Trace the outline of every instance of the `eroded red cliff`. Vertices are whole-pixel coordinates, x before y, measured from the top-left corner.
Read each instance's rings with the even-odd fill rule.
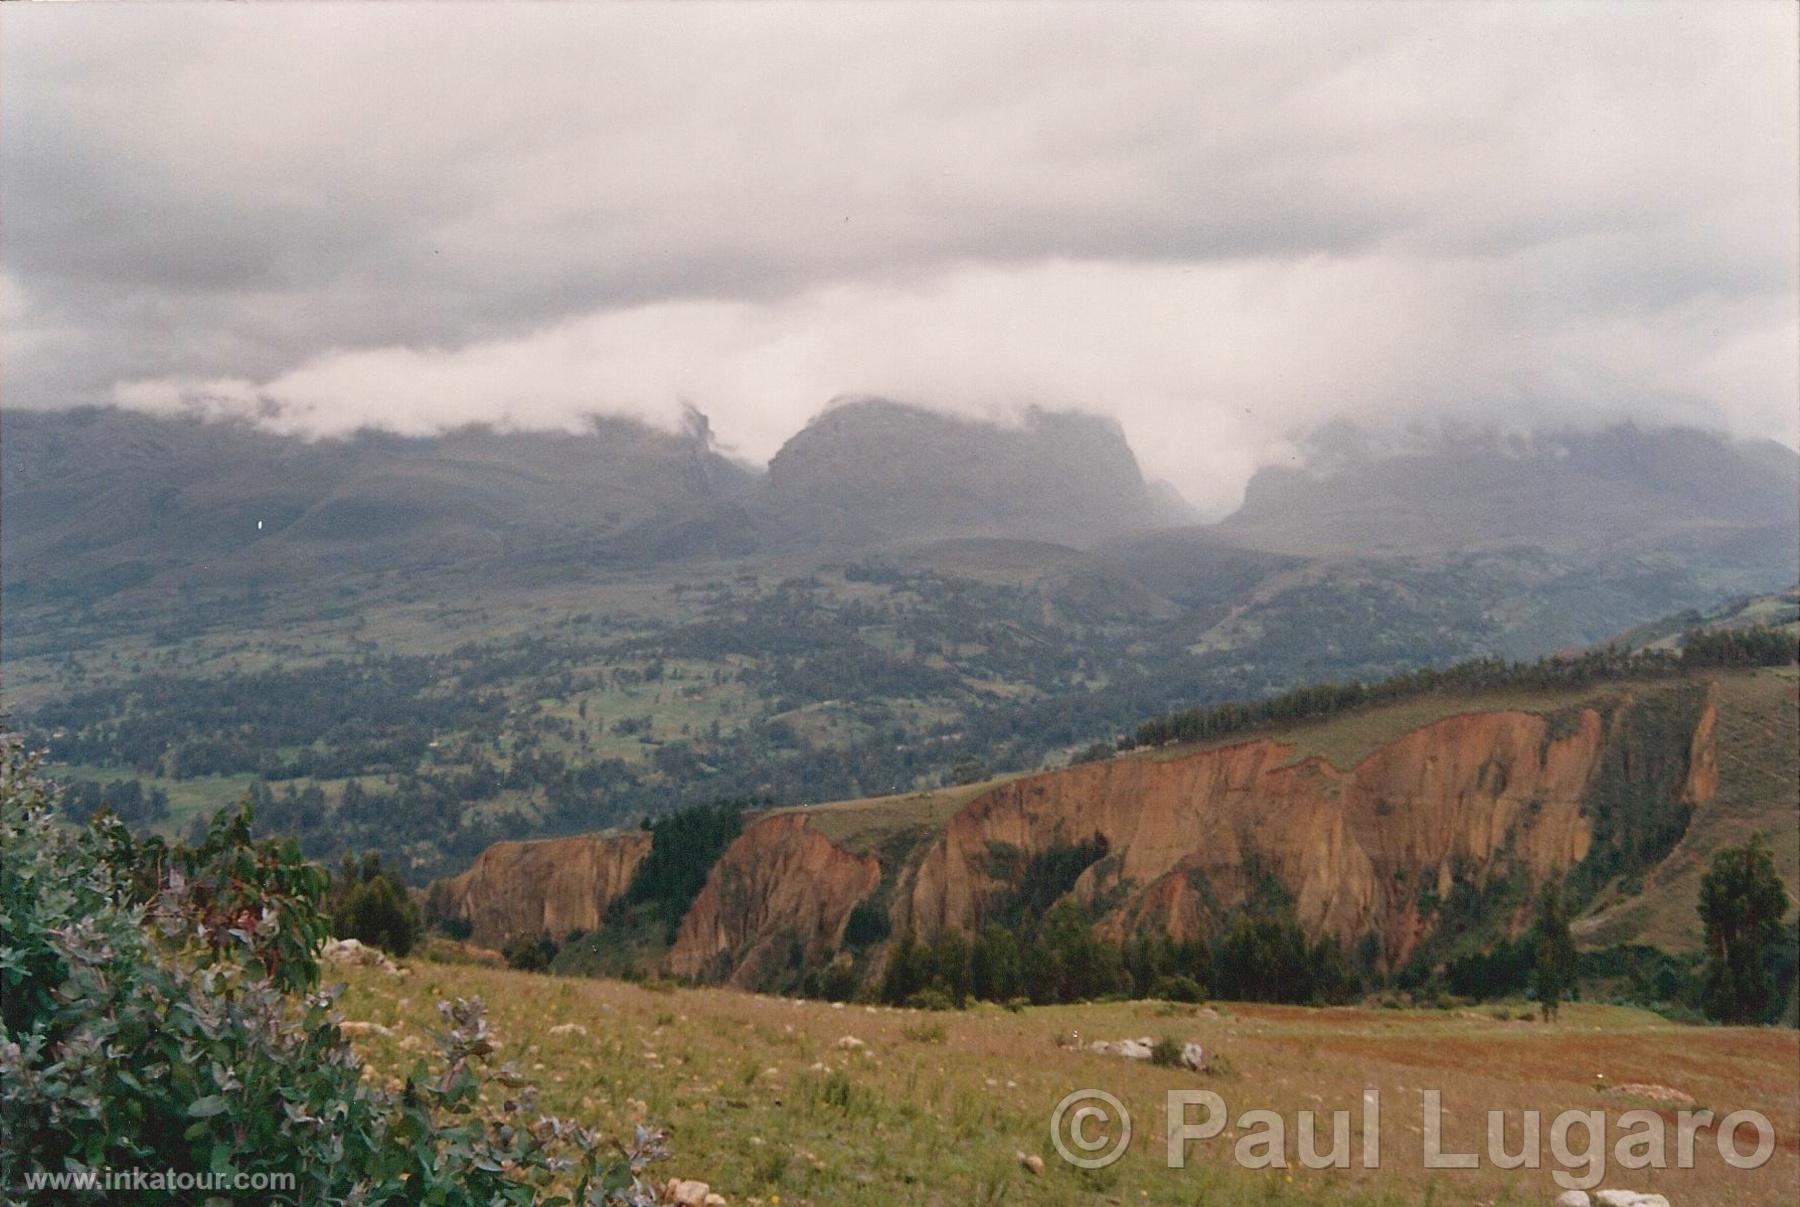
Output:
[[[812,825],[804,812],[770,814],[748,826],[713,867],[706,884],[682,921],[668,962],[676,976],[727,980],[744,985],[760,984],[768,973],[798,955],[806,963],[818,961],[839,945],[851,908],[878,886],[882,870],[873,855],[858,855],[836,845]]]
[[[1146,925],[1181,937],[1203,930],[1248,899],[1262,877],[1272,877],[1292,900],[1299,923],[1312,935],[1378,936],[1389,959],[1403,959],[1432,926],[1431,912],[1461,881],[1480,889],[1493,878],[1520,870],[1533,882],[1581,863],[1594,839],[1594,820],[1584,803],[1614,724],[1593,707],[1559,718],[1509,710],[1453,716],[1413,731],[1343,771],[1318,758],[1296,760],[1292,746],[1259,739],[1176,757],[1120,759],[1022,778],[987,792],[958,814],[904,877],[891,910],[894,931],[923,935],[978,925],[1012,886],[1007,874],[1022,858],[1101,835],[1110,853],[1082,874],[1074,893],[1096,907],[1101,929],[1117,937]],[[1694,728],[1687,781],[1670,786],[1691,804],[1710,794],[1711,727],[1703,721]]]
[[[498,842],[483,852],[468,871],[431,886],[432,912],[441,916],[461,919],[471,923],[473,942],[498,948],[514,937],[543,933],[559,940],[575,929],[595,930],[601,926],[607,907],[629,887],[632,876],[650,850],[650,835],[646,832],[620,832],[520,842]]]

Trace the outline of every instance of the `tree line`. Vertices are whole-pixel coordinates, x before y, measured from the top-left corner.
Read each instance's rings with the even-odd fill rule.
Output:
[[[1665,676],[1696,668],[1788,665],[1800,659],[1796,633],[1782,628],[1755,626],[1737,629],[1693,630],[1685,634],[1680,653],[1653,649],[1636,651],[1616,646],[1601,647],[1570,656],[1554,656],[1526,662],[1489,658],[1470,659],[1444,668],[1427,668],[1401,673],[1373,683],[1349,682],[1311,684],[1257,700],[1180,711],[1141,724],[1132,736],[1119,742],[1120,748],[1212,740],[1259,727],[1319,719],[1362,707],[1448,691],[1489,691],[1507,688],[1539,690],[1571,689],[1620,678]]]

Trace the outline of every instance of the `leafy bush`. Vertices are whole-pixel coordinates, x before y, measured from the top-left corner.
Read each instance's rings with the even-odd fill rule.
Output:
[[[203,843],[193,848],[137,841],[113,818],[76,832],[53,820],[58,804],[15,738],[0,736],[0,997],[4,1004],[0,1056],[0,1183],[19,1189],[30,1175],[146,1167],[192,1176],[220,1173],[292,1179],[293,1201],[327,1203],[652,1203],[654,1194],[639,1174],[663,1154],[661,1133],[640,1129],[630,1150],[608,1157],[592,1133],[554,1118],[535,1118],[528,1087],[509,1094],[497,1113],[480,1107],[485,1064],[496,1048],[477,1002],[440,1003],[447,1024],[436,1069],[421,1060],[396,1093],[370,1084],[332,1009],[336,993],[316,991],[326,875],[300,859],[291,842],[252,841],[248,811],[215,818]],[[182,1202],[184,1191],[149,1191],[142,1202]],[[505,1067],[494,1075],[507,1086],[519,1084]]]
[[[507,944],[503,951],[508,967],[517,971],[540,972],[549,970],[559,951],[558,944],[546,934],[519,937]]]
[[[933,1022],[925,1023],[907,1024],[902,1027],[901,1034],[907,1041],[921,1043],[943,1043],[947,1034],[944,1024]]]
[[[941,989],[936,987],[928,987],[909,995],[903,1004],[911,1008],[932,1011],[948,1011],[957,1009],[955,1001]]]
[[[1196,1004],[1205,1001],[1205,993],[1203,987],[1191,977],[1183,975],[1162,976],[1151,988],[1150,997],[1169,1002]]]
[[[853,907],[846,922],[844,940],[846,945],[855,948],[863,948],[884,940],[889,937],[891,926],[887,914],[873,900],[863,899]]]
[[[1180,1067],[1183,1050],[1183,1043],[1170,1037],[1161,1037],[1152,1045],[1150,1059],[1152,1064],[1160,1067],[1171,1068]]]

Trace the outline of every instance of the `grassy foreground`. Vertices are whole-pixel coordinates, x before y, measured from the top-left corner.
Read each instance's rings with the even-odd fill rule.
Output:
[[[480,995],[510,1059],[540,1088],[542,1107],[623,1135],[638,1118],[669,1126],[676,1157],[662,1175],[706,1180],[734,1204],[916,1204],[1552,1203],[1560,1190],[1551,1179],[1550,1119],[1568,1107],[1607,1112],[1608,1185],[1662,1193],[1677,1205],[1790,1203],[1800,1178],[1800,1036],[1791,1031],[1685,1027],[1634,1009],[1576,1004],[1553,1026],[1519,1020],[1520,1008],[1437,1011],[1233,1005],[1194,1008],[1143,1002],[939,1014],[764,998],[720,989],[655,989],[619,982],[537,976],[492,968],[416,961],[400,976],[372,968],[328,968],[326,981],[346,980],[345,1018],[380,1025],[356,1039],[378,1077],[402,1074],[429,1045],[438,999]],[[1760,1110],[1776,1128],[1774,1157],[1754,1172],[1721,1162],[1711,1130],[1701,1131],[1693,1170],[1621,1170],[1611,1156],[1625,1110],[1648,1107],[1665,1117],[1673,1166],[1678,1102],[1658,1086],[1687,1095],[1722,1118],[1737,1109]],[[1233,1113],[1267,1107],[1286,1118],[1289,1167],[1249,1172],[1231,1162],[1240,1127],[1191,1146],[1185,1170],[1165,1166],[1163,1095],[1175,1088],[1214,1089]],[[1064,1094],[1090,1086],[1114,1093],[1134,1116],[1132,1145],[1110,1168],[1088,1172],[1063,1163],[1049,1143],[1049,1115]],[[1422,1168],[1421,1091],[1443,1092],[1446,1150],[1487,1153],[1485,1111],[1507,1111],[1507,1143],[1517,1150],[1523,1110],[1542,1111],[1543,1168],[1432,1171]],[[1167,1037],[1204,1043],[1216,1069],[1202,1075],[1074,1049],[1080,1040]],[[1320,1146],[1329,1149],[1332,1110],[1350,1112],[1352,1169],[1311,1171],[1295,1160],[1299,1111],[1319,1111]],[[1381,1091],[1381,1168],[1361,1170],[1361,1096],[1369,1086]],[[1043,1157],[1041,1175],[1018,1162],[1019,1152]],[[1570,1142],[1577,1155],[1587,1146],[1578,1129]]]

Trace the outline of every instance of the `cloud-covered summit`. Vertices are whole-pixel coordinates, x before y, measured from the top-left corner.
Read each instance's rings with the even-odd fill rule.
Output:
[[[676,423],[684,400],[710,414],[723,444],[762,460],[830,396],[867,391],[980,414],[1076,405],[1117,416],[1153,475],[1171,478],[1202,507],[1225,509],[1292,433],[1343,415],[1378,424],[1447,417],[1514,427],[1673,419],[1797,441],[1796,11],[1790,4],[1728,5],[838,6],[9,6],[0,17],[0,350],[10,406],[110,400],[162,410],[199,400],[321,434],[372,423],[417,433],[475,420],[556,429],[598,410]]]

